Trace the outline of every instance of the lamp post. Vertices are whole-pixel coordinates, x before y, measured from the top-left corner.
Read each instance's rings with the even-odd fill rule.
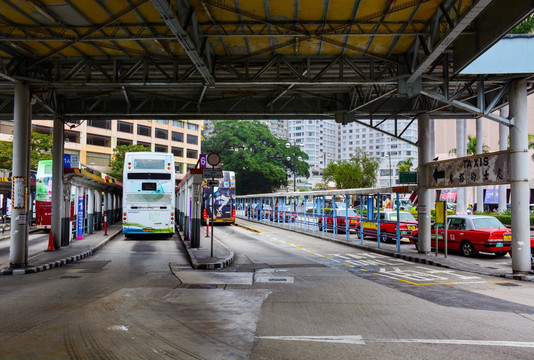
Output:
[[[294,149],[293,156],[293,166],[294,184],[294,192],[296,192],[296,166],[297,158],[296,149],[296,145],[293,145]],[[288,141],[285,145],[287,149],[290,149],[291,145]],[[290,155],[289,157],[288,155],[287,160],[290,161],[291,159]],[[301,161],[302,161],[302,159],[299,155],[298,160]]]
[[[385,156],[385,157],[389,159],[389,187],[393,186],[392,185],[392,176],[391,171],[392,173],[391,162],[391,155],[389,151],[388,152]]]

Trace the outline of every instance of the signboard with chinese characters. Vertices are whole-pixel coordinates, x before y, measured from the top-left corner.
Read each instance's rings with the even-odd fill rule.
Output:
[[[428,163],[427,182],[429,188],[452,188],[468,186],[491,185],[505,184],[510,182],[509,151],[501,151],[499,152],[480,154],[472,156]]]

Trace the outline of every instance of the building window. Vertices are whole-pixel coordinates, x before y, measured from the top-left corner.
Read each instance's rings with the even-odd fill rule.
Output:
[[[194,145],[198,144],[198,136],[189,134],[187,134],[187,143],[190,144],[196,144]]]
[[[174,156],[179,157],[183,157],[183,148],[173,147],[172,146],[172,151],[170,152],[172,152]]]
[[[111,120],[88,120],[87,123],[88,126],[105,129],[111,129]]]
[[[187,129],[191,130],[198,131],[198,125],[196,124],[191,123],[187,123]]]
[[[160,152],[167,153],[168,151],[168,146],[162,145],[160,145],[156,144],[155,147],[155,152]]]
[[[175,172],[180,173],[182,173],[183,165],[182,163],[175,163]]]
[[[182,128],[184,128],[184,124],[183,121],[179,120],[172,120],[172,126]]]
[[[165,129],[155,128],[155,137],[159,139],[163,139],[167,140],[168,138],[168,131]]]
[[[128,139],[117,138],[117,146],[126,145],[132,145],[133,143],[133,141]]]
[[[139,125],[138,123],[137,128],[137,134],[139,135],[146,136],[150,137],[151,135],[151,127],[143,125]]]
[[[87,144],[90,145],[106,147],[110,147],[111,145],[111,138],[109,137],[91,134],[87,134]]]
[[[151,149],[151,144],[149,143],[142,142],[138,141],[137,144],[138,145],[140,145],[146,147],[146,148]]]
[[[172,141],[183,142],[184,137],[183,135],[185,134],[178,132],[174,132],[173,130],[172,135]]]
[[[106,166],[106,167],[110,166],[110,161],[111,157],[109,154],[105,154],[88,152],[86,154],[86,162],[89,164],[93,163],[94,165],[101,166]]]
[[[40,126],[34,126],[36,125],[32,126],[32,131],[35,132],[52,136],[52,128],[48,127]]]
[[[198,157],[198,152],[195,150],[188,149],[186,153],[187,158],[193,159],[197,159]]]
[[[80,143],[80,135],[78,132],[68,131],[64,131],[64,137],[66,142],[79,143]]]
[[[156,120],[156,123],[168,125],[168,120]]]
[[[118,121],[117,128],[118,131],[128,133],[133,133],[133,123],[122,121]]]

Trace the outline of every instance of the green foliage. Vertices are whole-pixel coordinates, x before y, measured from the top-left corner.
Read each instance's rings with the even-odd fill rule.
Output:
[[[52,160],[53,138],[49,135],[36,132],[31,132],[30,150],[31,154],[30,161],[30,168],[33,170],[37,170],[37,165],[40,160]],[[2,141],[0,144],[0,168],[12,169],[13,145],[13,141]]]
[[[324,190],[328,190],[328,188],[327,184],[323,183],[318,183],[314,186],[313,190],[316,191]]]
[[[467,156],[477,154],[477,140],[475,136],[468,135],[467,137],[468,139],[466,151]],[[488,153],[489,151],[489,146],[483,143],[482,148],[482,152],[484,153]],[[450,150],[449,151],[449,155],[456,155],[458,149],[454,148]]]
[[[143,145],[121,145],[116,147],[113,151],[112,162],[112,169],[109,175],[110,175],[119,181],[123,182],[123,173],[125,154],[128,152],[147,152],[151,150]]]
[[[511,34],[529,34],[534,32],[534,15],[531,15],[518,25],[511,31]]]
[[[279,139],[272,135],[267,126],[256,121],[223,120],[213,121],[214,128],[213,132],[204,142],[204,153],[217,152],[221,157],[221,167],[225,170],[236,171],[236,190],[238,195],[243,194],[269,193],[283,186],[287,186],[288,180],[287,172],[293,170],[293,163],[296,153],[296,172],[297,176],[309,177],[309,165],[304,161],[298,161],[299,156],[305,161],[309,156],[297,147],[292,146],[287,150],[285,140]]]
[[[361,188],[367,188],[374,187],[376,183],[376,173],[379,166],[379,162],[376,158],[371,157],[364,151],[358,148],[349,161],[343,161],[331,162],[324,170],[322,178],[324,182],[334,181],[338,189]]]
[[[414,158],[410,157],[406,159],[397,163],[397,167],[400,173],[401,172],[408,172],[410,171],[412,166],[413,166],[413,159]]]

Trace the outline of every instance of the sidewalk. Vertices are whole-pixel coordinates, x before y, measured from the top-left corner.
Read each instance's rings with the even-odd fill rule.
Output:
[[[0,275],[19,275],[35,273],[62,266],[69,263],[82,259],[91,255],[109,241],[122,232],[122,223],[118,223],[108,226],[108,235],[104,235],[104,231],[100,230],[90,235],[85,235],[83,239],[79,240],[74,239],[69,246],[62,247],[56,251],[46,252],[40,252],[36,254],[29,254],[28,262],[28,266],[16,269],[4,268],[0,269]]]
[[[230,265],[234,260],[235,254],[221,243],[215,239],[213,242],[213,252],[212,254],[211,239],[211,232],[210,237],[206,237],[205,227],[201,227],[200,242],[199,248],[191,248],[191,244],[190,241],[186,240],[182,231],[178,231],[177,234],[187,251],[192,267],[196,269],[221,269]]]

